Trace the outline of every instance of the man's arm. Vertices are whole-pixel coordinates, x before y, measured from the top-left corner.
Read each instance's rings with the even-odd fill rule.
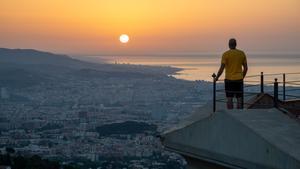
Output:
[[[219,78],[222,74],[225,68],[225,64],[221,63],[223,64],[221,64],[216,77],[216,81],[218,81]]]
[[[243,77],[244,79],[246,75],[248,70],[247,62],[246,61],[243,65]]]

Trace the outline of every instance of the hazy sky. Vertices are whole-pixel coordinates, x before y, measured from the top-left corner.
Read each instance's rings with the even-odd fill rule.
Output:
[[[85,0],[0,0],[0,47],[19,48],[32,48],[60,53],[85,55],[110,54],[164,53],[189,52],[218,52],[227,48],[227,40],[231,37],[237,38],[239,47],[249,52],[261,52],[300,53],[300,0]],[[129,34],[131,41],[127,44],[121,44],[118,39],[121,33]]]

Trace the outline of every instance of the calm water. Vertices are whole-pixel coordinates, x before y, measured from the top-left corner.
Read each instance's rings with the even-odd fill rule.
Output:
[[[210,55],[188,56],[183,55],[179,56],[99,56],[89,57],[91,60],[95,60],[99,59],[103,61],[104,60],[109,63],[128,64],[151,65],[170,66],[176,67],[184,69],[176,75],[174,75],[176,78],[188,80],[206,80],[211,81],[211,76],[213,72],[217,72],[220,62],[221,56],[215,55]],[[262,71],[267,74],[281,73],[300,72],[300,55],[247,55],[249,70],[248,75],[258,75]],[[300,80],[300,74],[296,75],[287,75],[287,79],[296,79]],[[282,79],[282,75],[275,76],[270,76],[274,81],[274,78]]]

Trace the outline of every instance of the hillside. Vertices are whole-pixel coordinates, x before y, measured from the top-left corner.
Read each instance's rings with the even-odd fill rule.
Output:
[[[28,87],[43,83],[64,81],[70,79],[78,79],[78,80],[90,78],[98,78],[102,79],[113,78],[148,78],[166,76],[167,78],[167,74],[172,74],[179,70],[178,68],[145,66],[137,65],[122,65],[94,63],[87,62],[74,59],[66,55],[62,55],[39,51],[31,49],[12,49],[0,48],[0,87]]]
[[[0,48],[0,63],[1,67],[19,67],[17,68],[29,66],[32,68],[36,67],[38,65],[43,66],[43,69],[48,67],[57,69],[62,68],[67,69],[65,68],[78,69],[95,69],[99,71],[112,72],[112,71],[117,72],[138,72],[146,74],[172,74],[181,69],[176,68],[156,66],[127,65],[122,65],[94,63],[88,62],[83,61],[75,59],[66,55],[55,54],[47,52],[39,51],[32,49],[14,49]]]

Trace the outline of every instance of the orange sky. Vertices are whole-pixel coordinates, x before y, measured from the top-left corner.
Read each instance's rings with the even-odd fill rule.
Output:
[[[227,38],[236,37],[240,47],[247,51],[260,52],[300,53],[300,0],[294,0],[90,0],[84,1],[78,0],[0,0],[0,47],[19,48],[32,48],[60,53],[84,55],[113,54],[167,53],[182,52],[218,52],[227,48]],[[122,33],[128,34],[131,39],[130,43],[123,45],[117,40]]]

